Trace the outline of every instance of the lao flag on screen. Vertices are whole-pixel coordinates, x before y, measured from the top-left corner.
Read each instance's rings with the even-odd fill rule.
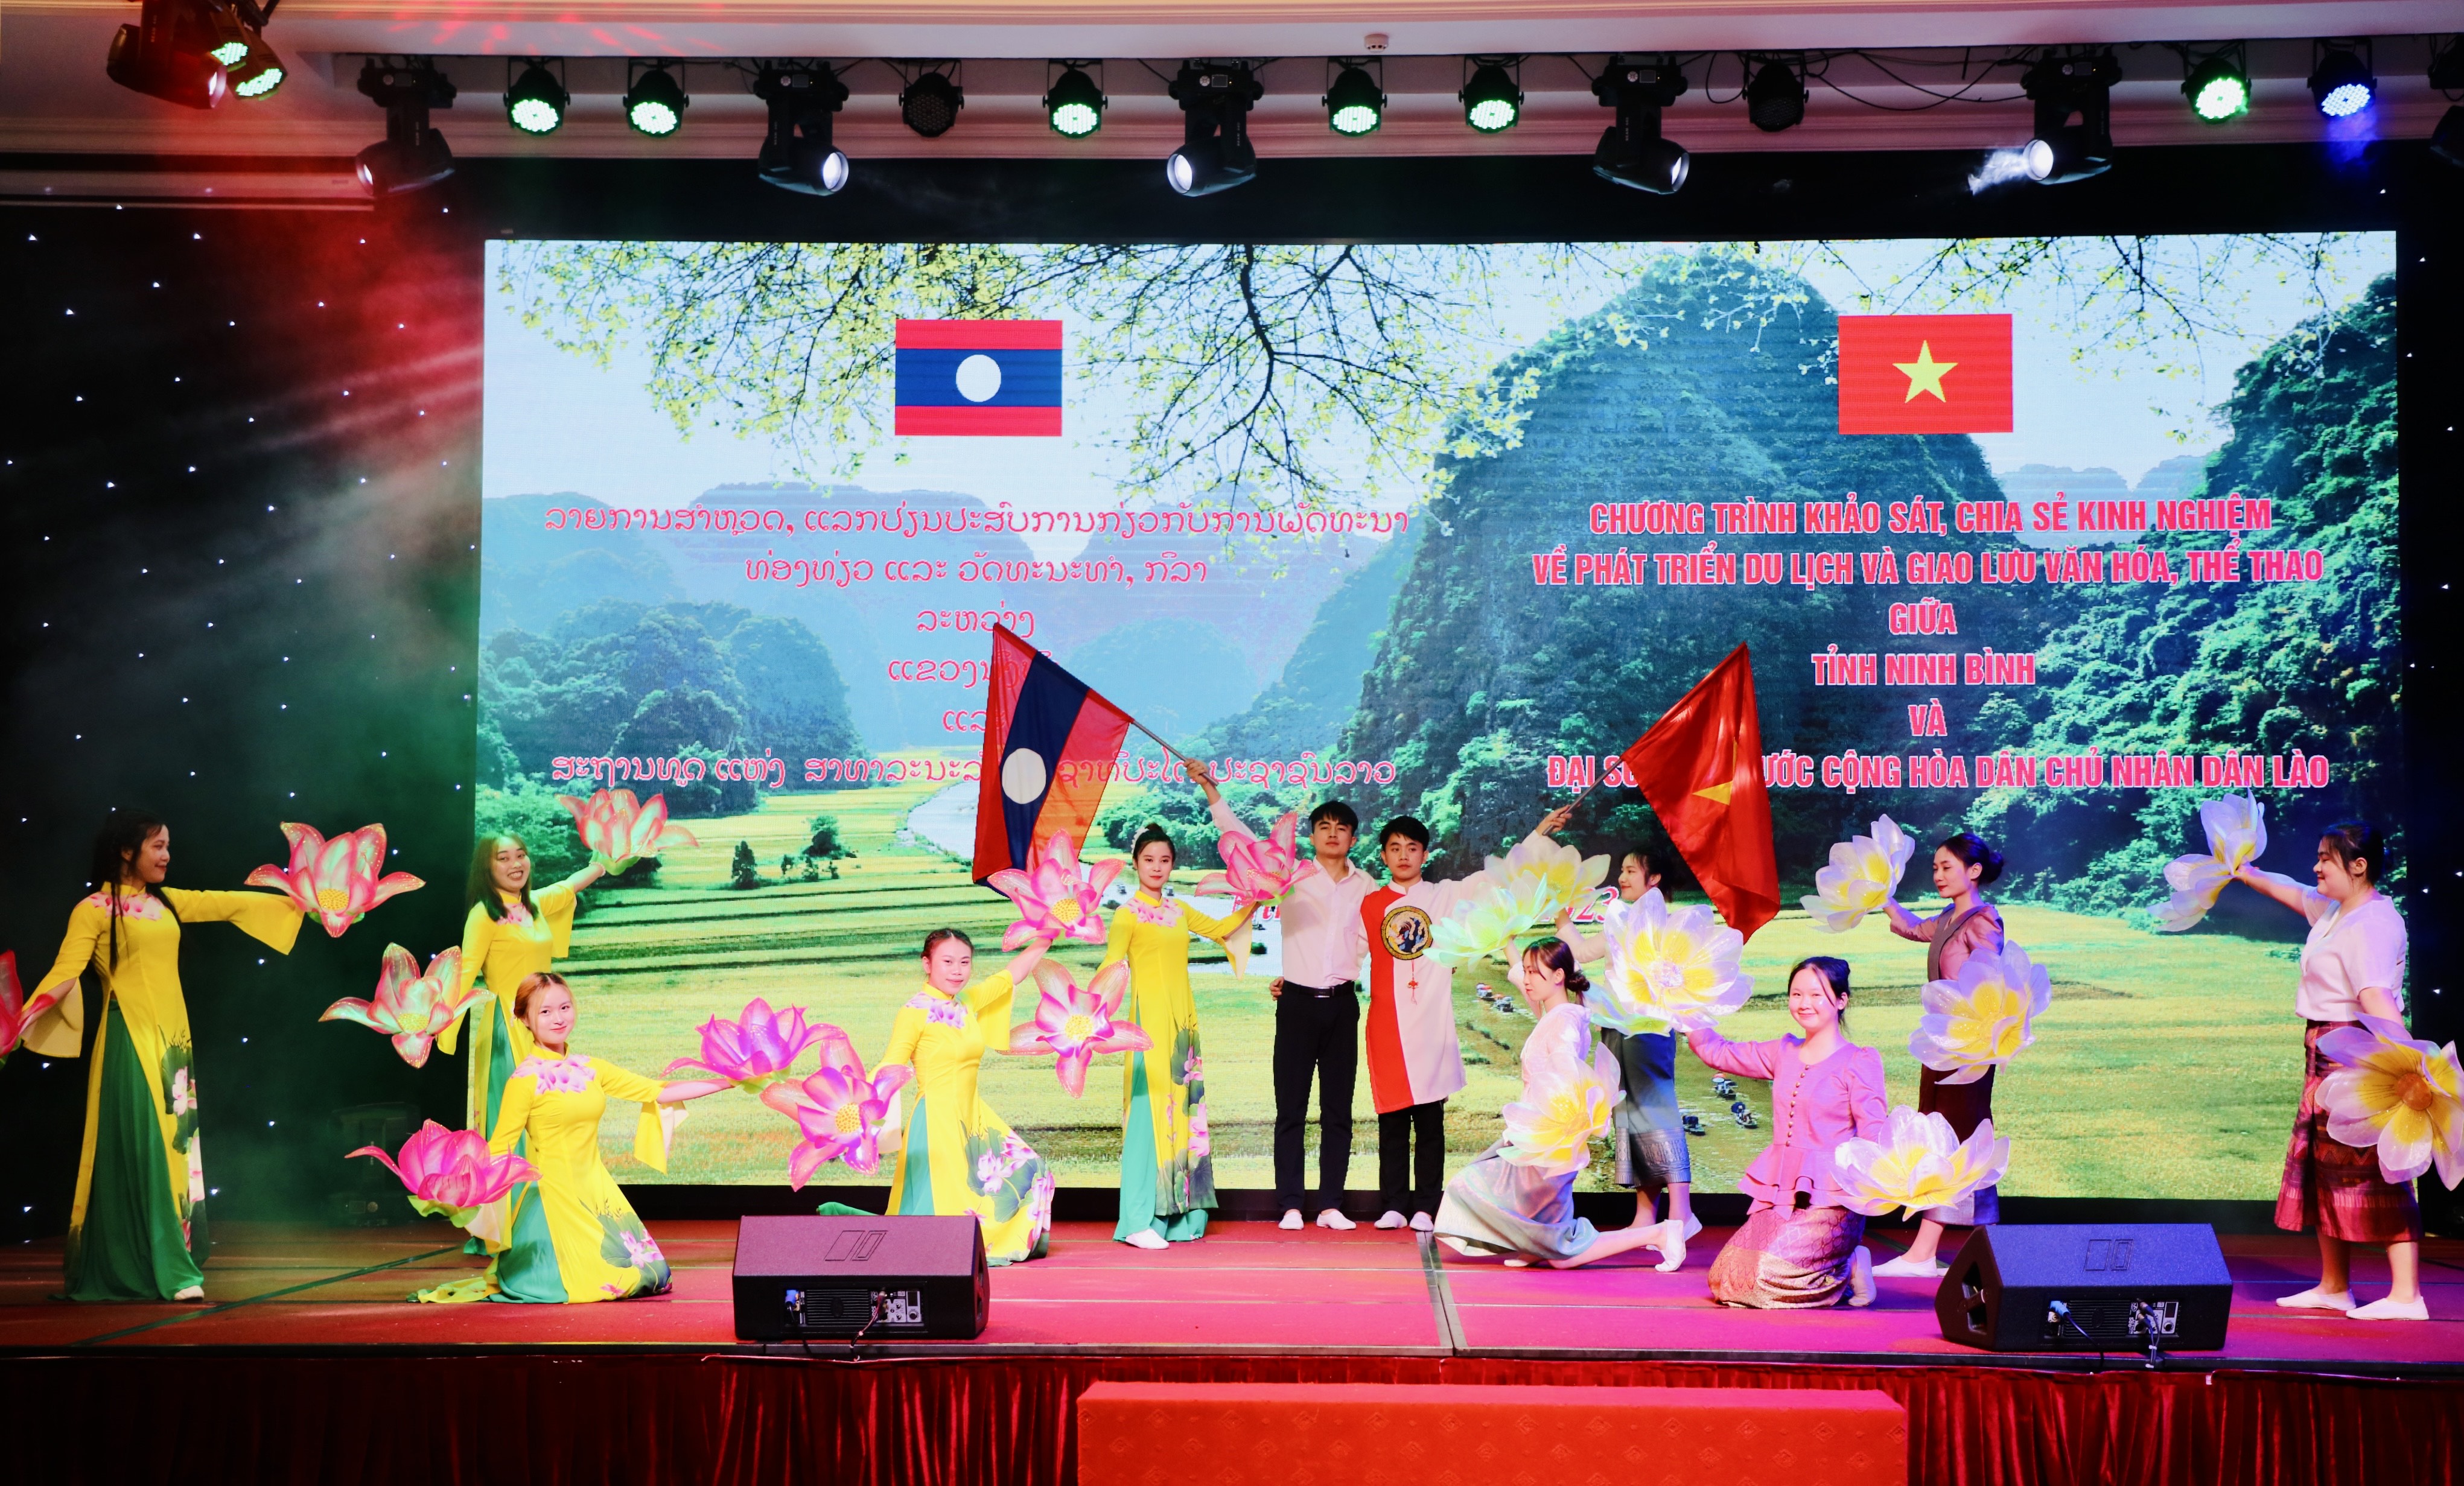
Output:
[[[1839,316],[1838,431],[1842,434],[1976,433],[2013,431],[2013,320],[2009,315],[1954,315],[1950,316]]]
[[[900,320],[896,323],[894,348],[894,434],[901,436],[1058,436],[1062,433],[1063,322],[1059,320]]]
[[[1130,724],[1128,715],[1004,627],[995,627],[973,867],[979,885],[999,869],[1027,867],[1033,855],[1055,832],[1065,832],[1083,846]]]

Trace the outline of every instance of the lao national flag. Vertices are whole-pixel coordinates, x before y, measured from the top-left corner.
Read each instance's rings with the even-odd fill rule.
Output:
[[[1059,436],[1063,430],[1063,322],[1059,320],[900,320],[896,324],[894,346],[894,434],[901,436]]]
[[[1952,316],[1839,316],[1838,431],[1842,434],[2005,433],[2013,430],[2013,320],[2009,315],[1956,315]]]
[[[1002,868],[1026,869],[1034,853],[1055,833],[1065,832],[1083,846],[1130,724],[1128,715],[1003,626],[995,628],[972,875],[979,884]]]

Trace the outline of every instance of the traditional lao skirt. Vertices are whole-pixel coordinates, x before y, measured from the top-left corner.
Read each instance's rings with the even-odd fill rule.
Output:
[[[1864,1217],[1840,1207],[1780,1208],[1757,1201],[1746,1223],[1718,1254],[1709,1272],[1709,1294],[1719,1303],[1756,1308],[1815,1308],[1837,1304],[1847,1296],[1852,1256],[1863,1237]]]
[[[2355,1147],[2335,1140],[2328,1132],[2328,1117],[2319,1101],[2320,1082],[2335,1066],[2319,1049],[2323,1035],[2355,1022],[2310,1020],[2305,1025],[2305,1084],[2291,1134],[2275,1216],[2277,1228],[2297,1232],[2315,1226],[2321,1234],[2347,1241],[2380,1244],[2422,1239],[2424,1229],[2411,1184],[2389,1184],[2381,1174],[2376,1150]]]

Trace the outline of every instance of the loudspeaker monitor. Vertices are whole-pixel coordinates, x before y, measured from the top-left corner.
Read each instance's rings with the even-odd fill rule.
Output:
[[[740,1219],[733,1279],[737,1336],[749,1342],[863,1338],[869,1340],[971,1340],[982,1334],[988,1321],[990,1278],[979,1223],[972,1213],[953,1216],[746,1216]]]
[[[1947,1341],[1996,1351],[2144,1350],[2151,1336],[2165,1350],[2215,1350],[2224,1346],[2233,1285],[2212,1228],[2197,1224],[1999,1225],[1976,1229],[1951,1262],[1937,1293],[1935,1307],[1943,1335]]]

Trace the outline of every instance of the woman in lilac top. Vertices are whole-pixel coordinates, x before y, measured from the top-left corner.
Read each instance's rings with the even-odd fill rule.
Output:
[[[1932,879],[1947,907],[1929,918],[1920,919],[1894,900],[1887,905],[1891,927],[1899,936],[1927,944],[1925,980],[1955,979],[1970,954],[2002,952],[2006,933],[1997,910],[1980,892],[2002,873],[2003,856],[1972,833],[1959,833],[1941,842],[1932,858]],[[1989,1185],[1952,1207],[1924,1212],[1916,1238],[1903,1255],[1877,1267],[1885,1276],[1938,1278],[1947,1270],[1936,1255],[1946,1225],[1985,1226],[1998,1222],[1998,1189]],[[1991,1117],[1995,1068],[1969,1083],[1947,1084],[1929,1067],[1921,1073],[1917,1108],[1923,1113],[1941,1113],[1960,1139],[1965,1139]]]
[[[1874,1297],[1869,1250],[1862,1246],[1863,1218],[1847,1207],[1832,1163],[1832,1150],[1848,1138],[1886,1139],[1889,1114],[1881,1061],[1876,1050],[1848,1042],[1844,1018],[1851,994],[1850,968],[1844,960],[1820,955],[1801,961],[1790,972],[1789,1011],[1803,1034],[1759,1042],[1731,1042],[1709,1029],[1688,1033],[1689,1047],[1704,1063],[1727,1074],[1772,1081],[1772,1140],[1749,1168],[1741,1185],[1752,1200],[1748,1221],[1720,1252],[1709,1272],[1710,1294],[1720,1303],[1761,1308],[1808,1308],[1837,1304],[1844,1294],[1850,1305],[1868,1305]]]

